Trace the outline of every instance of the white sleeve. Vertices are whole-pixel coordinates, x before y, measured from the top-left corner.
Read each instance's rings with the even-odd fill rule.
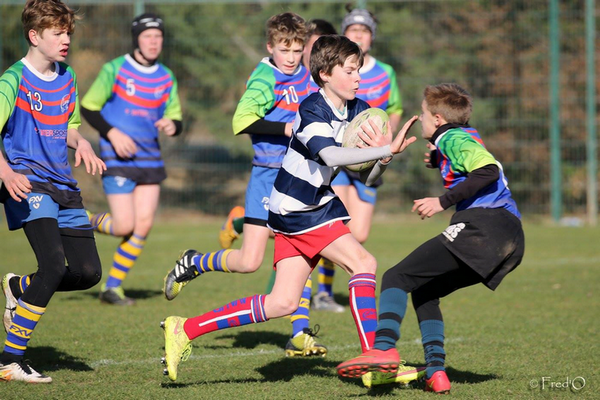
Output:
[[[371,168],[360,172],[360,179],[364,184],[368,186],[372,186],[380,177],[387,168],[390,163],[384,163],[380,160]]]
[[[319,151],[318,155],[325,163],[329,167],[343,166],[355,164],[373,160],[377,160],[392,156],[390,145],[379,147],[355,148],[345,148],[334,146],[328,146]]]

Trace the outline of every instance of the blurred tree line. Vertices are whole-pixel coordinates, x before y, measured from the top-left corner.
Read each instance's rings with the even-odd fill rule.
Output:
[[[371,54],[394,67],[397,73],[406,117],[420,112],[421,95],[425,85],[443,82],[456,82],[466,87],[474,96],[475,104],[472,125],[479,129],[487,146],[502,163],[521,209],[546,214],[549,209],[549,34],[547,0],[424,0],[420,1],[367,1],[367,8],[375,14],[379,23]],[[297,12],[306,19],[321,18],[329,20],[338,30],[346,11],[344,2],[255,2],[179,4],[175,1],[146,4],[146,11],[158,12],[166,23],[166,37],[162,60],[177,75],[185,117],[185,133],[178,144],[189,146],[200,143],[224,146],[234,154],[250,154],[251,147],[248,139],[233,138],[231,119],[248,77],[260,59],[266,55],[264,29],[265,22],[271,15],[287,11]],[[561,14],[561,147],[563,163],[563,195],[568,212],[576,213],[585,211],[585,46],[583,1],[561,0]],[[78,4],[76,0],[67,2],[79,9],[84,18],[77,28],[69,61],[78,74],[80,95],[86,91],[104,62],[131,50],[129,27],[133,14],[132,5],[112,4]],[[440,194],[439,177],[422,167],[423,143],[418,141],[386,177],[386,184],[380,190],[380,206],[391,210],[420,196]],[[20,21],[21,6],[2,6],[2,57],[4,69],[25,54],[26,46],[22,37]],[[412,133],[419,136],[417,125]]]

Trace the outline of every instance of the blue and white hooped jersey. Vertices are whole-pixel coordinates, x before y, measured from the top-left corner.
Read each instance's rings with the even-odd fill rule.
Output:
[[[311,94],[300,106],[294,125],[294,133],[271,192],[268,226],[275,231],[287,234],[302,234],[338,220],[346,220],[350,218],[344,206],[331,188],[331,183],[337,168],[327,166],[317,154],[324,148],[331,146],[340,147],[346,126],[356,115],[369,107],[367,103],[357,98],[347,103],[346,110],[342,114],[327,98],[321,89],[318,93]]]

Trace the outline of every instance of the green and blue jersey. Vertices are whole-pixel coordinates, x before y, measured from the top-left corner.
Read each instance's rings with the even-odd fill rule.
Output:
[[[60,191],[79,192],[68,161],[67,135],[68,129],[77,129],[80,124],[77,84],[76,76],[72,68],[63,63],[55,63],[55,73],[49,77],[41,74],[24,58],[11,66],[0,78],[0,125],[2,129],[2,138],[8,164],[16,172],[26,175],[37,192],[48,193],[39,186],[46,187],[49,183]]]
[[[402,103],[395,72],[391,66],[380,61],[370,56],[369,62],[359,70],[361,81],[356,96],[365,101],[372,107],[384,110],[389,114],[402,114]]]
[[[500,175],[497,181],[481,190],[470,198],[460,201],[456,205],[456,211],[474,208],[505,208],[520,219],[520,214],[517,208],[516,202],[512,199],[507,180],[504,175],[501,165],[486,148],[477,130],[468,126],[459,126],[453,125],[433,139],[436,147],[438,165],[445,188],[451,189],[466,179],[469,172],[491,164],[498,166]]]
[[[161,117],[173,120],[182,120],[182,115],[175,76],[167,67],[160,63],[147,67],[138,63],[129,55],[124,55],[105,64],[91,87],[82,100],[82,106],[91,111],[99,111],[106,122],[131,137],[134,141],[138,150],[134,157],[126,159],[118,157],[110,142],[104,138],[100,138],[100,155],[107,165],[107,175],[135,178],[141,171],[152,176],[149,180],[159,182],[165,178],[164,165],[161,155],[159,141],[159,131],[154,125]]]
[[[234,134],[240,134],[250,125],[263,118],[267,121],[288,123],[294,121],[299,105],[309,94],[310,86],[310,74],[304,66],[300,65],[292,75],[287,75],[281,72],[266,56],[257,66],[247,81],[246,90],[239,102],[232,122]],[[289,137],[282,135],[257,134],[251,136],[254,152],[253,165],[271,168],[279,168],[290,141]]]

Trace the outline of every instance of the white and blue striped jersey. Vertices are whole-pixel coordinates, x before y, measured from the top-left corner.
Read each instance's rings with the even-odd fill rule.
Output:
[[[331,188],[331,183],[338,167],[328,167],[318,155],[321,150],[330,146],[340,147],[346,127],[355,116],[369,107],[368,103],[357,98],[348,102],[343,113],[336,109],[321,89],[318,93],[313,93],[301,103],[294,124],[293,135],[277,176],[270,197],[268,226],[276,232],[287,234],[301,234],[339,220],[346,220],[350,218],[344,206]]]

